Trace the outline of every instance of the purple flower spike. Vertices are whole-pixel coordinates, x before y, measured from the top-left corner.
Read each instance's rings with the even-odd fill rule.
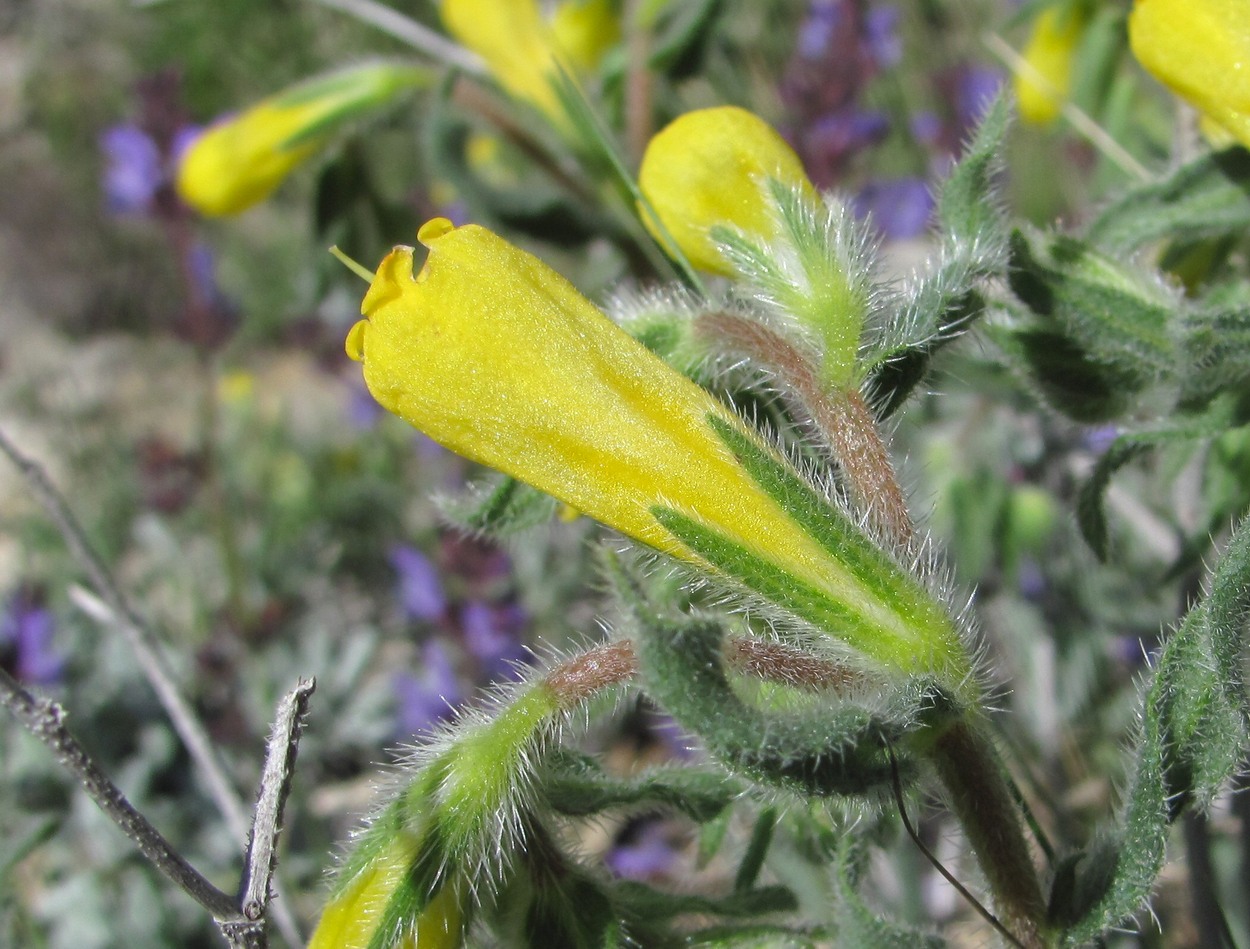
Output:
[[[864,19],[863,32],[865,46],[870,56],[879,68],[886,68],[897,64],[902,59],[902,43],[897,30],[901,15],[899,9],[891,4],[874,8],[868,11]]]
[[[102,183],[108,210],[118,214],[143,214],[151,209],[157,192],[165,182],[166,178],[160,147],[149,135],[133,124],[119,124],[108,129],[101,135],[100,146],[106,160]]]
[[[460,624],[466,650],[477,659],[487,679],[516,678],[516,663],[525,661],[529,656],[519,640],[519,635],[528,621],[528,616],[518,604],[495,606],[479,601],[470,601],[464,605],[460,613]]]
[[[455,708],[463,701],[462,689],[445,645],[437,640],[429,640],[423,646],[421,667],[416,674],[398,673],[393,680],[393,688],[397,702],[397,725],[401,734],[408,735],[430,730],[440,722],[453,717]]]
[[[10,601],[0,621],[0,658],[11,653],[14,657],[11,668],[19,681],[35,685],[54,685],[62,680],[66,659],[53,646],[54,626],[52,614],[27,594],[18,593]]]
[[[853,204],[855,212],[861,217],[871,217],[872,222],[887,238],[900,240],[918,237],[924,233],[934,208],[934,203],[928,187],[922,179],[914,177],[871,182],[855,198]]]
[[[398,594],[405,613],[410,619],[432,621],[442,618],[446,612],[447,602],[436,567],[425,555],[410,545],[400,544],[393,547],[390,554],[390,562],[398,574],[399,584]]]
[[[609,851],[605,858],[605,864],[616,876],[634,880],[653,881],[663,878],[672,871],[677,856],[671,842],[669,828],[664,822],[652,821],[641,826],[635,825],[627,829],[622,836],[623,840]]]

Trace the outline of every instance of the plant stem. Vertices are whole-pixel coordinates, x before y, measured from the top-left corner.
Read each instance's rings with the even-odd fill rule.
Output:
[[[822,381],[810,356],[781,334],[753,320],[730,313],[718,312],[699,316],[695,331],[722,346],[729,345],[777,376],[779,392],[808,423],[832,461],[840,468],[849,496],[883,541],[904,550],[911,545],[914,535],[912,521],[887,448],[875,420],[862,395],[855,388],[829,389]]]
[[[1037,874],[1023,830],[1021,816],[984,721],[968,717],[950,727],[935,740],[927,752],[947,792],[949,803],[972,847],[992,893],[996,909],[1005,927],[1028,949],[1042,949],[1049,944],[1044,930],[1045,904]]]

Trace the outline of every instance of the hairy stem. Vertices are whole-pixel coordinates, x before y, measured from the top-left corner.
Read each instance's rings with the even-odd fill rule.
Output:
[[[882,539],[905,548],[912,543],[914,528],[885,443],[872,413],[857,389],[828,389],[822,382],[813,360],[789,339],[756,321],[729,313],[719,312],[699,316],[697,332],[740,352],[777,377],[779,391],[810,424],[812,430],[841,471],[852,500]]]
[[[927,751],[947,792],[948,801],[972,847],[992,893],[997,913],[1016,940],[1028,949],[1043,949],[1047,944],[1044,925],[1045,903],[1037,874],[1023,830],[1020,812],[984,723],[966,719],[945,730]]]

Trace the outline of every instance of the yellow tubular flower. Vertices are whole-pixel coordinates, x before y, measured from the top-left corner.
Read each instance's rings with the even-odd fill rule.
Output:
[[[1071,91],[1071,76],[1075,52],[1088,18],[1072,10],[1059,10],[1052,8],[1044,11],[1035,22],[1031,36],[1022,53],[1023,58],[1029,69],[1019,71],[1014,78],[1014,88],[1022,119],[1033,124],[1046,125],[1057,119]]]
[[[411,871],[418,848],[416,838],[410,835],[396,835],[387,850],[378,856],[327,904],[306,949],[368,949],[385,915],[388,905]],[[455,949],[462,944],[462,932],[459,885],[448,883],[430,901],[414,924],[406,926],[396,942],[388,944],[389,949]]]
[[[436,219],[424,225],[417,238],[430,250],[424,266],[414,275],[413,248],[399,247],[384,259],[361,306],[366,318],[354,326],[345,344],[350,357],[363,361],[365,382],[378,402],[456,453],[519,478],[646,545],[710,570],[710,564],[660,522],[658,512],[670,511],[709,531],[851,613],[864,629],[863,650],[899,667],[968,669],[950,619],[894,567],[882,568],[880,583],[855,572],[784,509],[727,447],[726,434],[776,458],[731,410],[631,338],[545,264],[486,230]],[[899,606],[890,592],[904,589],[907,606]]]
[[[339,127],[369,109],[386,104],[396,95],[429,79],[427,71],[375,63],[342,71],[298,84],[206,129],[179,159],[176,187],[184,202],[210,217],[236,214],[266,199],[295,168],[319,151]]]
[[[1201,111],[1209,119],[1246,147],[1250,147],[1250,0],[1137,0],[1129,19],[1129,42],[1136,58],[1154,76]]]
[[[657,228],[650,215],[643,211],[644,223],[661,244],[669,245],[663,230],[697,268],[727,275],[733,273],[708,234],[713,226],[735,227],[766,242],[775,235],[776,227],[764,189],[769,177],[806,192],[819,205],[819,198],[794,151],[769,124],[745,109],[727,106],[694,111],[679,117],[650,140],[639,170],[639,186],[664,228]]]
[[[568,123],[554,84],[560,56],[574,70],[588,71],[596,67],[604,52],[619,39],[619,21],[610,0],[569,0],[558,7],[550,22],[544,19],[537,0],[443,0],[440,13],[447,30],[462,44],[483,58],[492,75],[509,94],[532,104],[562,128]]]

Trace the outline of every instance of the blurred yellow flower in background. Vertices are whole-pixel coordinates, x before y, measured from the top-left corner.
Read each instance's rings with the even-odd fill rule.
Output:
[[[545,17],[537,0],[444,0],[440,8],[443,23],[454,38],[484,59],[491,74],[509,94],[538,108],[558,127],[567,129],[568,121],[555,84],[561,62],[574,72],[586,73],[596,68],[604,53],[620,39],[620,20],[613,0],[567,0],[556,7],[549,17]]]
[[[1130,44],[1136,58],[1156,78],[1201,111],[1208,122],[1207,132],[1212,124],[1223,134],[1250,148],[1250,0],[1137,0],[1129,19]]]
[[[1038,16],[1022,55],[1026,68],[1017,72],[1014,78],[1014,88],[1021,117],[1027,122],[1043,125],[1053,122],[1059,115],[1070,94],[1075,53],[1088,19],[1082,11],[1070,6],[1064,9],[1048,8]]]
[[[207,216],[235,215],[266,199],[294,169],[321,150],[344,125],[429,81],[430,72],[419,68],[386,64],[369,64],[339,71],[295,85],[209,127],[193,141],[180,158],[176,181],[177,192],[187,204]]]

